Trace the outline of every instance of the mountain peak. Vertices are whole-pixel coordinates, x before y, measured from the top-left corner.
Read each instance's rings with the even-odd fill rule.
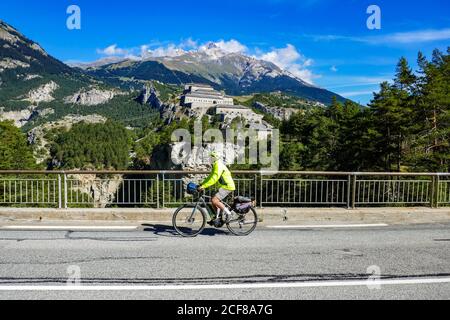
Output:
[[[205,54],[209,59],[218,59],[228,54],[229,53],[225,51],[219,47],[216,43],[212,42],[209,42],[204,45],[198,48],[197,53]]]
[[[3,60],[8,61],[6,69],[10,72],[25,72],[32,70],[36,73],[43,72],[53,73],[70,72],[70,68],[56,59],[48,55],[48,53],[37,43],[29,39],[17,30],[5,22],[0,19],[0,40],[1,56]]]
[[[204,46],[208,49],[219,49],[219,48],[216,43],[213,42],[209,42]]]

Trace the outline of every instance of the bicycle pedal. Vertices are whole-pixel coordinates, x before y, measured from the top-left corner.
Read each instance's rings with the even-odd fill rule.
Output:
[[[214,227],[219,228],[221,228],[224,224],[224,222],[219,218],[220,219],[215,219],[213,222]]]

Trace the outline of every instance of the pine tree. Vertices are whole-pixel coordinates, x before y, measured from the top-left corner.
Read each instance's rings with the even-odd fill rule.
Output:
[[[380,133],[381,139],[375,143],[378,143],[384,160],[384,170],[391,171],[393,164],[397,164],[397,168],[399,171],[401,156],[399,146],[402,142],[401,137],[401,125],[404,115],[399,97],[398,90],[393,86],[386,82],[382,82],[380,89],[380,92],[375,94],[374,98],[370,104],[370,106],[374,115],[376,124],[376,130]]]
[[[439,170],[448,171],[450,164],[450,150],[449,146],[450,134],[450,63],[449,54],[446,55],[436,49],[433,53],[432,61],[428,62],[422,54],[419,54],[418,61],[420,77],[418,81],[419,103],[419,112],[418,119],[422,125],[421,129],[417,134],[416,140],[414,146],[415,156],[411,158],[414,166],[419,169]]]
[[[412,88],[416,81],[416,77],[410,67],[406,58],[402,57],[399,61],[396,68],[396,73],[394,83],[395,87],[399,89],[400,90],[404,90],[410,92],[411,92]]]

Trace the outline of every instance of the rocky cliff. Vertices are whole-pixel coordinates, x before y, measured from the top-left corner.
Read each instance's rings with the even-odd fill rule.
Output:
[[[52,94],[55,90],[59,88],[59,85],[53,81],[51,81],[46,84],[39,87],[30,91],[24,98],[24,100],[28,101],[35,104],[42,102],[50,102],[54,100]]]
[[[122,95],[126,94],[117,90],[102,90],[95,88],[93,88],[88,90],[84,89],[68,97],[64,98],[64,102],[68,104],[75,104],[89,106],[94,106],[106,103],[118,95]]]
[[[5,112],[3,108],[0,108],[0,120],[12,120],[17,127],[22,127],[31,121],[38,117],[45,117],[49,115],[54,113],[53,109],[49,108],[38,110],[37,111],[36,106],[31,105],[28,108],[16,111],[11,111]]]
[[[277,119],[283,121],[283,120],[287,120],[294,114],[301,111],[300,109],[272,106],[268,106],[260,102],[255,102],[253,105],[254,108],[258,110],[271,115]]]
[[[152,84],[146,84],[141,91],[140,95],[136,99],[139,103],[147,105],[154,109],[159,111],[161,117],[165,122],[166,124],[170,124],[173,120],[180,119],[183,115],[190,116],[185,109],[174,103],[166,102],[161,100],[159,93],[156,89]]]
[[[72,185],[71,186],[71,192],[80,192],[88,195],[93,202],[94,207],[101,208],[105,208],[106,206],[114,201],[118,191],[122,185],[123,181],[123,175],[113,175],[106,178],[99,179],[97,175],[93,174],[84,174],[82,175],[75,174],[67,176],[69,179],[73,179],[78,182]]]

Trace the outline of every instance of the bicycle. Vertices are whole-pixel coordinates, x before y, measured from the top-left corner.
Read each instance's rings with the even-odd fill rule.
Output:
[[[207,216],[212,220],[208,223],[216,228],[220,228],[226,225],[229,231],[236,236],[246,236],[253,232],[257,225],[258,219],[257,213],[253,205],[254,200],[249,198],[241,197],[236,197],[232,206],[225,202],[221,201],[232,213],[231,221],[225,222],[222,213],[217,217],[210,203],[204,200],[212,198],[203,193],[195,192],[194,196],[198,196],[193,203],[180,206],[174,213],[172,221],[174,228],[178,234],[184,237],[194,237],[201,233],[206,226]],[[239,210],[239,203],[243,203],[248,205],[243,209]]]

